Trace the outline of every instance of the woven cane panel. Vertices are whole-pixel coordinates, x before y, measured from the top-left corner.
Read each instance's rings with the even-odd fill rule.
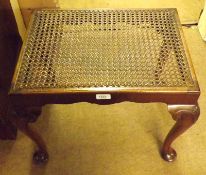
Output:
[[[189,87],[194,86],[180,34],[179,30],[180,26],[176,18],[176,10],[172,9],[155,9],[153,10],[46,10],[36,11],[33,17],[33,21],[31,25],[23,52],[16,80],[14,85],[15,89],[56,88],[74,88],[107,87]]]

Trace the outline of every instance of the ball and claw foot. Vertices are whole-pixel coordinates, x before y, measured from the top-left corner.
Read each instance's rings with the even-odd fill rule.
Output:
[[[47,152],[41,150],[37,150],[34,154],[33,156],[33,160],[35,164],[40,165],[38,164],[43,164],[47,163],[49,157]]]
[[[177,155],[176,151],[175,150],[171,148],[171,150],[167,152],[163,152],[162,154],[162,158],[167,161],[170,162],[172,162],[176,159]]]

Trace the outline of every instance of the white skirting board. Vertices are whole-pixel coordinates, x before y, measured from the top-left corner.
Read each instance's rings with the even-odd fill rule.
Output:
[[[198,26],[200,33],[204,41],[206,41],[206,1],[205,3],[204,10],[203,11],[199,21]]]

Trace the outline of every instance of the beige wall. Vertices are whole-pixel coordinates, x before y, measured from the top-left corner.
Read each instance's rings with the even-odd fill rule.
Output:
[[[200,33],[204,41],[205,40],[206,42],[206,1],[205,4],[204,10],[201,16],[198,26]]]
[[[66,9],[71,8],[166,8],[170,7],[178,9],[181,21],[185,23],[189,22],[193,22],[198,20],[200,9],[202,9],[204,5],[204,0],[193,0],[187,1],[187,3],[184,2],[186,1],[178,0],[149,0],[145,1],[139,0],[18,0],[24,19],[26,25],[28,25],[30,15],[33,9],[38,8],[62,8]],[[194,7],[194,10],[191,10],[191,7]]]

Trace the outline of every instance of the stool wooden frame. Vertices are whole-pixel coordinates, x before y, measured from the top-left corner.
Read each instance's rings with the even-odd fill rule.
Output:
[[[100,104],[111,104],[126,101],[141,103],[153,103],[160,102],[168,105],[168,110],[172,117],[176,122],[168,134],[163,144],[161,151],[162,157],[167,161],[173,161],[176,156],[176,152],[171,146],[171,145],[175,139],[193,125],[198,119],[200,112],[197,101],[200,94],[199,88],[193,68],[187,49],[186,52],[191,75],[194,83],[192,87],[142,87],[102,87],[58,88],[53,87],[51,88],[28,88],[16,89],[16,83],[18,74],[22,61],[20,58],[17,64],[16,71],[14,75],[10,92],[10,107],[9,118],[17,127],[20,130],[28,136],[37,144],[38,148],[37,152],[35,152],[34,157],[35,162],[40,163],[44,162],[48,160],[48,154],[46,145],[40,135],[29,127],[29,123],[35,121],[41,113],[42,107],[47,104],[69,104],[81,102],[86,102]],[[109,95],[109,99],[98,99],[96,98],[98,94]],[[165,40],[161,49],[160,54],[164,52],[165,48]],[[24,45],[20,57],[21,58],[25,48],[25,43]],[[161,75],[161,70],[159,71],[157,66],[156,71]],[[159,62],[164,62],[164,58]]]

